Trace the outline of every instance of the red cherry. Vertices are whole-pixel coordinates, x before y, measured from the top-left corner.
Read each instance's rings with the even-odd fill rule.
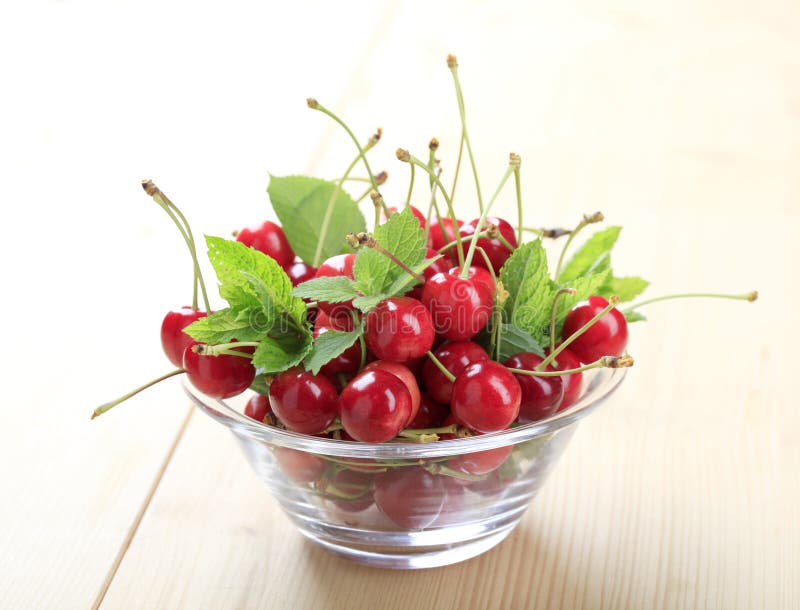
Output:
[[[424,230],[426,226],[426,218],[424,214],[420,210],[413,206],[409,206],[411,210],[414,217],[419,221],[420,227]],[[391,214],[398,213],[399,209],[396,207],[389,207]],[[384,222],[386,219],[384,215]]]
[[[485,251],[495,273],[498,274],[503,265],[512,253],[499,239],[482,238],[478,240],[477,246],[481,248]],[[490,224],[497,226],[501,235],[515,248],[517,247],[517,239],[515,230],[508,222],[500,218],[494,217],[487,217],[484,227],[486,227]],[[474,234],[479,220],[475,219],[464,225],[461,229],[462,236],[470,236]],[[478,253],[473,260],[473,264],[479,267],[486,268],[486,263],[483,257]]]
[[[325,460],[317,456],[298,450],[277,446],[273,448],[273,455],[278,467],[286,478],[296,483],[308,483],[316,481],[322,476],[326,465]]]
[[[426,281],[438,273],[447,272],[454,266],[448,257],[443,256],[423,270],[422,275],[425,277]],[[423,288],[424,284],[418,284],[406,295],[416,299],[421,300]],[[427,248],[425,259],[429,259],[437,257],[439,253],[431,248]]]
[[[411,399],[411,410],[408,421],[403,426],[408,427],[410,423],[416,416],[421,404],[421,393],[416,378],[410,369],[406,366],[402,364],[390,361],[378,360],[367,365],[363,370],[382,370],[393,374],[403,382],[409,392]]]
[[[269,401],[274,413],[289,430],[306,434],[320,434],[332,423],[337,414],[337,403],[338,399],[335,387],[327,378],[321,375],[314,375],[295,366],[277,375],[270,384],[269,393]]]
[[[354,280],[353,269],[356,255],[352,253],[337,255],[332,257],[323,262],[317,270],[315,277],[327,277],[344,276]],[[332,317],[350,317],[350,313],[353,309],[352,301],[340,303],[331,303],[320,301],[318,304],[320,309]]]
[[[378,359],[399,362],[404,362],[424,356],[433,346],[435,332],[429,311],[420,301],[407,297],[395,297],[383,300],[366,315],[364,338],[369,349]]]
[[[495,285],[492,276],[488,270],[482,267],[471,266],[468,271],[468,279],[477,282],[479,282],[485,285],[490,294],[494,294],[495,290]]]
[[[419,408],[415,418],[406,426],[411,429],[423,429],[437,427],[442,423],[449,413],[449,406],[436,401],[427,394],[422,393]]]
[[[292,284],[295,287],[304,282],[314,278],[318,270],[299,259],[297,259],[292,263],[288,264],[284,269]]]
[[[465,508],[465,490],[464,481],[455,477],[443,475],[439,477],[442,481],[445,491],[445,498],[441,512],[435,523],[440,526],[459,523],[463,520],[463,516],[462,512]]]
[[[320,370],[321,374],[332,377],[342,373],[348,374],[357,372],[361,363],[362,350],[360,341],[356,341],[353,345],[348,348],[341,354],[324,365]],[[351,316],[330,317],[323,311],[319,311],[315,321],[313,335],[315,339],[329,330],[335,330],[345,332],[351,332],[354,328],[354,322]]]
[[[518,417],[521,399],[521,388],[514,376],[505,366],[490,360],[485,360],[470,365],[457,377],[453,387],[451,406],[453,414],[468,427],[479,432],[487,433],[506,429]]]
[[[284,232],[280,226],[270,221],[266,221],[258,225],[242,229],[236,236],[237,241],[253,248],[271,257],[282,267],[289,265],[294,260],[295,255],[288,241]]]
[[[564,396],[564,389],[561,377],[542,377],[520,374],[514,374],[521,387],[522,395],[518,422],[523,423],[534,422],[545,418],[556,412]],[[544,358],[532,353],[522,352],[509,358],[504,363],[506,367],[534,371]],[[548,365],[546,371],[554,371],[553,367]]]
[[[449,243],[456,239],[456,232],[453,227],[453,221],[449,218],[443,218],[441,225],[434,221],[430,228],[428,245],[435,250],[439,250]],[[460,227],[463,225],[463,221],[457,220],[457,226]]]
[[[358,441],[367,442],[384,442],[396,437],[408,421],[411,410],[411,396],[403,381],[391,373],[381,370],[370,370],[360,374],[351,381],[343,391],[339,400],[339,408],[342,425],[349,435]]]
[[[324,485],[323,491],[328,499],[339,508],[347,512],[360,512],[370,507],[373,503],[373,475],[366,473],[348,469],[335,472]]]
[[[513,446],[504,446],[493,449],[464,454],[458,456],[448,461],[447,465],[451,469],[471,475],[484,475],[498,469],[506,460],[513,450]]]
[[[434,351],[434,355],[452,375],[458,377],[469,364],[489,359],[487,352],[476,343],[465,341],[446,343]],[[434,400],[448,405],[451,399],[453,384],[438,368],[430,358],[424,365],[422,375],[428,392]]]
[[[627,323],[622,313],[617,308],[613,308],[569,345],[569,349],[585,364],[591,363],[604,356],[619,356],[623,354],[628,341],[628,334]],[[591,296],[588,300],[575,305],[566,316],[563,327],[562,336],[564,340],[587,323],[610,303],[602,296]]]
[[[192,338],[182,330],[198,319],[208,316],[206,312],[194,310],[187,306],[176,310],[169,311],[164,318],[161,327],[161,341],[164,352],[171,363],[177,367],[182,367],[183,354],[187,346],[193,342]]]
[[[583,372],[559,376],[563,384],[563,398],[556,411],[563,411],[573,404],[580,398],[582,388]],[[579,368],[581,364],[577,357],[571,352],[569,348],[565,348],[557,357],[551,366],[556,370],[568,370]],[[549,348],[546,352],[549,356]]]
[[[459,270],[455,268],[447,272],[437,274],[427,281],[423,289],[422,301],[430,311],[436,331],[451,341],[466,340],[472,337],[486,326],[491,316],[493,303],[493,294],[482,281],[458,278]]]
[[[227,398],[240,394],[250,386],[255,376],[255,369],[248,358],[230,355],[206,356],[195,353],[191,348],[198,343],[192,342],[185,350],[183,356],[183,368],[192,384],[200,391],[210,397],[221,399]]]
[[[244,413],[246,416],[262,423],[266,423],[265,418],[272,413],[268,397],[261,394],[256,394],[249,399],[245,406]]]
[[[444,503],[446,493],[442,479],[419,467],[402,467],[389,470],[376,476],[374,496],[375,502],[380,511],[393,522],[402,528],[413,530],[423,529],[431,525],[439,515]]]

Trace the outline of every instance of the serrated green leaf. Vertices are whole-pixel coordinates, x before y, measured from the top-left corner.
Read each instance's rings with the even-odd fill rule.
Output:
[[[334,358],[340,355],[354,344],[358,339],[361,334],[361,328],[354,331],[346,332],[332,330],[328,330],[317,337],[314,341],[313,347],[305,361],[306,368],[316,375],[322,367]]]
[[[526,331],[511,324],[502,324],[500,331],[500,343],[499,347],[500,355],[500,362],[516,354],[523,352],[530,352],[538,355],[544,358],[544,351],[541,345]]]
[[[549,332],[550,309],[555,292],[555,288],[550,280],[547,265],[546,254],[539,239],[524,244],[517,248],[501,269],[500,279],[509,295],[504,305],[504,320],[531,335],[533,339],[541,344],[545,342]]]
[[[197,341],[210,344],[227,343],[234,339],[241,341],[259,341],[267,330],[259,325],[259,316],[253,314],[253,310],[248,309],[236,311],[230,308],[226,308],[199,319],[183,330]]]
[[[311,279],[299,285],[293,290],[292,294],[297,297],[319,301],[323,301],[331,303],[337,303],[349,301],[359,296],[354,287],[354,281],[345,276],[330,276]]]
[[[632,276],[619,278],[610,276],[597,293],[606,298],[612,295],[618,296],[621,302],[628,302],[633,300],[637,297],[649,286],[649,282],[640,277]]]
[[[373,235],[378,244],[388,251],[403,263],[413,269],[425,259],[426,250],[423,231],[410,208],[404,208],[401,212],[392,214],[385,223],[376,227]],[[354,265],[354,274],[357,290],[366,296],[386,294],[395,281],[408,274],[399,266],[383,254],[374,249],[365,247],[358,251]]]
[[[384,295],[375,295],[373,296],[363,296],[353,299],[353,306],[360,310],[363,313],[367,313],[374,308],[383,300],[388,297]]]
[[[634,311],[627,311],[629,312],[624,312],[624,316],[627,322],[630,323],[641,321],[646,321],[647,319],[646,317],[638,312]]]
[[[349,251],[344,239],[348,232],[361,232],[366,230],[366,222],[355,201],[334,182],[303,176],[292,176],[280,177],[270,176],[270,181],[267,191],[276,214],[282,223],[282,227],[293,250],[306,263],[316,265],[332,256]],[[314,260],[321,237],[323,224],[331,201],[333,206],[325,237],[322,243],[319,262]]]
[[[576,304],[589,298],[590,296],[600,294],[600,289],[607,281],[610,276],[611,272],[610,268],[593,274],[577,278],[561,285],[559,288],[568,287],[575,289],[576,295],[563,294],[559,299],[556,316],[556,337],[560,336],[564,320],[570,309]]]
[[[291,332],[275,336],[271,335],[262,339],[253,356],[252,363],[257,369],[261,369],[267,374],[278,373],[298,364],[307,356],[312,346],[311,333],[304,333]]]
[[[610,253],[620,234],[621,226],[611,226],[592,235],[574,255],[561,271],[557,280],[560,284],[567,284],[574,279],[603,271],[610,268]]]

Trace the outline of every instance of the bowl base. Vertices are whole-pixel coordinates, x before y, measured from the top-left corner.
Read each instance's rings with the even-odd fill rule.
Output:
[[[304,528],[298,528],[302,534],[327,551],[340,557],[371,567],[398,569],[419,569],[439,567],[456,563],[475,557],[489,550],[504,540],[519,522],[518,519],[501,528],[492,530],[484,536],[453,544],[445,544],[436,546],[404,548],[390,547],[375,547],[364,545],[345,545],[322,536],[318,533]]]

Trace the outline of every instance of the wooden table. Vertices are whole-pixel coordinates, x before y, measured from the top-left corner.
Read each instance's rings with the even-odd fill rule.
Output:
[[[797,314],[800,213],[800,7],[786,0],[739,4],[705,2],[497,3],[340,2],[278,9],[185,10],[153,1],[117,8],[70,3],[18,7],[4,19],[2,81],[10,86],[0,124],[4,193],[2,308],[6,402],[0,414],[0,606],[4,608],[593,608],[796,608],[800,606],[800,412],[790,390],[800,337]],[[614,401],[582,423],[557,468],[511,537],[481,557],[443,569],[399,573],[361,567],[330,556],[300,538],[246,465],[229,433],[189,407],[178,385],[166,383],[90,424],[92,406],[164,371],[156,330],[166,309],[186,302],[189,266],[175,231],[137,188],[146,173],[183,206],[198,232],[223,233],[267,215],[266,172],[338,176],[354,154],[344,133],[302,103],[311,94],[346,117],[360,136],[386,128],[373,164],[392,172],[385,193],[396,202],[404,196],[408,170],[392,158],[399,145],[423,155],[429,137],[439,137],[445,172],[453,170],[459,127],[445,54],[458,52],[472,136],[485,189],[493,190],[511,149],[522,155],[526,212],[532,225],[572,224],[585,212],[601,209],[610,223],[625,224],[614,267],[652,280],[651,295],[690,290],[761,291],[759,303],[697,301],[652,305],[648,323],[634,326],[630,349],[637,363]],[[475,206],[468,173],[462,173],[459,206]],[[498,203],[500,215],[513,214],[510,194]]]

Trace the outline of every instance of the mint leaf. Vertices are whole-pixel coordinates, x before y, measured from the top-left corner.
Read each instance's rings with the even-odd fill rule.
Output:
[[[353,305],[363,313],[367,313],[374,308],[383,300],[388,297],[385,295],[374,295],[372,296],[362,296],[358,297],[353,300]]]
[[[559,287],[570,287],[576,290],[575,296],[563,294],[559,299],[556,315],[556,337],[560,336],[564,320],[570,309],[579,302],[587,299],[593,295],[597,295],[601,293],[601,287],[606,283],[611,275],[611,270],[608,268],[600,272],[577,278],[563,284]]]
[[[607,298],[612,295],[618,296],[621,302],[628,302],[633,300],[638,296],[649,286],[649,282],[639,277],[634,276],[618,278],[611,276],[597,293]]]
[[[549,333],[549,323],[553,298],[556,290],[550,279],[545,252],[539,239],[520,245],[503,266],[500,272],[500,279],[509,295],[504,305],[504,317],[505,321],[530,334],[533,339],[544,344]]]
[[[594,273],[600,272],[610,268],[610,254],[622,228],[618,226],[611,226],[592,235],[572,257],[560,273],[557,282],[568,285],[571,280]]]
[[[500,328],[500,342],[499,349],[501,362],[514,355],[523,352],[530,352],[538,355],[544,358],[544,352],[542,347],[528,332],[513,325],[504,323]]]
[[[355,290],[353,281],[344,276],[332,276],[311,279],[297,286],[292,292],[293,296],[319,301],[323,301],[331,303],[337,303],[349,301],[359,296]]]
[[[266,374],[278,373],[298,364],[304,359],[312,348],[311,332],[288,332],[275,335],[271,335],[262,339],[253,356],[252,363],[257,369],[261,369]]]
[[[319,261],[314,260],[320,240],[327,210],[337,188],[336,183],[306,176],[292,176],[280,177],[270,176],[270,181],[267,191],[276,214],[280,220],[287,238],[295,253],[305,262],[315,266],[326,259],[338,254],[349,251],[344,240],[346,234],[350,232],[361,232],[366,230],[366,222],[355,201],[343,189],[338,189],[324,240]]]
[[[413,268],[421,263],[425,258],[426,250],[423,231],[410,208],[404,208],[401,212],[392,214],[385,223],[376,227],[373,235],[378,244],[391,253],[407,266]],[[385,294],[395,281],[404,276],[409,276],[404,270],[383,254],[374,249],[363,247],[357,254],[354,266],[354,274],[357,290],[366,296]]]
[[[305,364],[306,368],[311,371],[314,375],[318,374],[320,369],[331,360],[340,355],[354,344],[361,334],[361,330],[359,329],[354,331],[346,332],[330,330],[320,334],[314,341],[313,348],[306,359]]]
[[[195,340],[204,343],[212,344],[227,343],[234,339],[241,341],[260,341],[266,329],[260,328],[259,319],[250,309],[238,310],[227,308],[198,319],[183,330]]]
[[[646,317],[638,312],[634,311],[629,311],[624,313],[625,318],[628,323],[631,323],[639,321],[646,321],[647,319]]]

